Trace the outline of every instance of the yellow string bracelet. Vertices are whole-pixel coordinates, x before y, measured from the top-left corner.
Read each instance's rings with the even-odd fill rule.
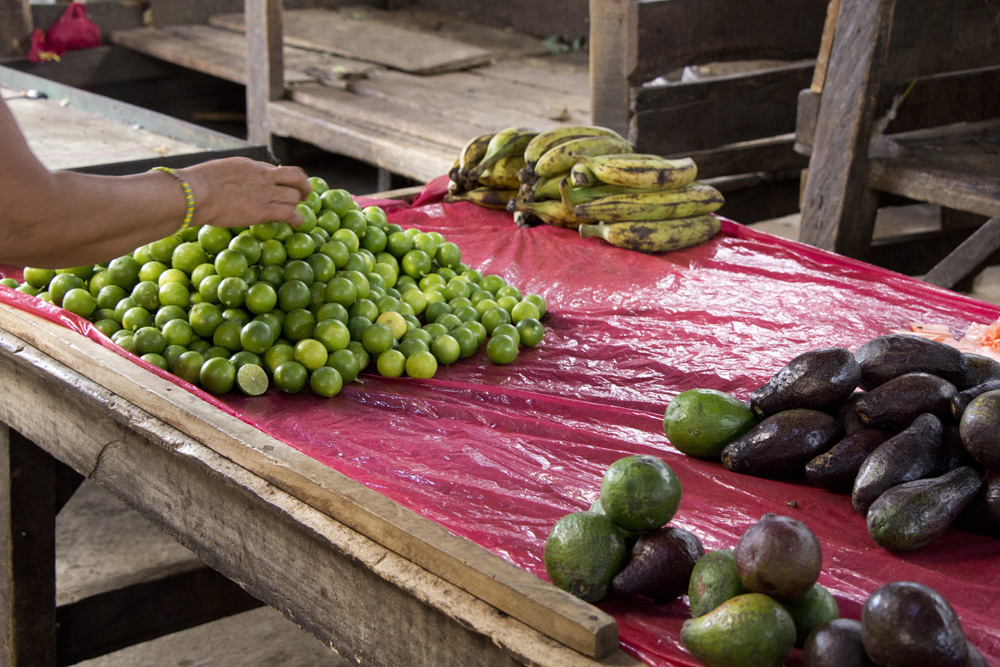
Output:
[[[183,231],[189,228],[193,219],[195,207],[193,193],[190,184],[173,168],[163,166],[159,166],[151,169],[150,171],[162,171],[174,177],[180,184],[184,194],[186,205],[186,211],[184,219],[179,231]]]

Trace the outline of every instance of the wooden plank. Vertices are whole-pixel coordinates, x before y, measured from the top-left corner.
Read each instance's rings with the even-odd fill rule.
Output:
[[[840,38],[834,43],[816,130],[808,177],[803,198],[800,241],[856,258],[865,258],[869,252],[876,209],[875,197],[866,184],[868,143],[875,112],[874,101],[877,97],[895,0],[843,0],[838,18]]]
[[[891,136],[892,143],[888,143],[893,152],[884,156],[873,156],[869,168],[868,182],[872,188],[915,199],[991,217],[1000,217],[1000,119],[979,124],[959,124],[945,128],[937,128]]]
[[[765,171],[781,172],[804,169],[808,164],[808,159],[796,153],[793,149],[793,140],[789,134],[777,137],[701,151],[687,151],[680,153],[665,153],[671,157],[690,157],[694,159],[698,167],[699,178],[712,178],[721,176],[754,173]],[[764,170],[765,165],[770,168]],[[644,147],[639,149],[645,152]]]
[[[285,88],[283,53],[283,13],[280,1],[272,0],[245,0],[245,14],[250,17],[245,25],[246,35],[247,82],[246,87],[247,133],[251,142],[271,146],[271,133],[267,123],[267,107],[270,102],[282,98]]]
[[[616,650],[599,663],[550,639],[286,493],[129,402],[49,357],[19,338],[0,329],[0,422],[12,423],[64,460],[71,461],[106,489],[174,535],[212,566],[279,610],[324,641],[364,664],[407,665],[493,664],[640,667],[642,663]]]
[[[824,26],[816,59],[814,73],[810,86],[811,91],[818,94],[822,92],[829,60],[829,56],[836,31],[837,16],[839,11],[841,0],[829,0]]]
[[[618,649],[617,624],[605,613],[462,538],[450,534],[444,527],[424,518],[229,415],[111,351],[64,328],[10,308],[0,308],[0,326],[62,362],[67,363],[127,401],[132,402],[272,484],[451,583],[582,654],[600,659]]]
[[[18,432],[0,422],[0,628],[0,662],[7,667],[55,667],[57,663],[55,599],[56,594],[55,571],[56,461],[50,454],[38,448]]]
[[[109,591],[58,607],[56,617],[58,626],[57,645],[60,665],[73,664],[244,611],[260,607],[263,603],[247,593],[235,583],[207,567],[203,566],[176,573],[167,573],[152,580]]]
[[[447,15],[455,16],[465,21],[533,36],[544,39],[553,36],[561,36],[568,44],[580,37],[586,37],[593,25],[588,16],[588,0],[507,0],[501,3],[473,2],[466,0],[421,0],[417,3],[409,2]]]
[[[373,18],[355,20],[349,10],[302,9],[283,12],[284,42],[290,45],[326,52],[407,72],[427,74],[458,70],[488,63],[495,56],[491,51],[426,32],[397,26]],[[244,13],[213,16],[209,24],[240,32],[244,31]]]
[[[536,91],[539,96],[544,96],[551,92],[579,96],[585,107],[590,104],[590,89],[589,56],[586,52],[571,52],[571,53],[541,57],[529,57],[514,59],[500,60],[490,65],[472,70],[469,73],[487,80],[500,80],[521,85]]]
[[[636,37],[628,29],[636,24],[630,20],[628,10],[632,4],[626,0],[589,0],[590,23],[589,44],[590,60],[589,67],[590,79],[591,119],[594,124],[610,128],[626,137],[630,129],[629,108],[629,85],[625,72],[627,52],[636,48],[631,43]]]
[[[635,91],[632,103],[632,135],[637,137],[643,151],[658,153],[700,150],[791,133],[795,130],[798,92],[809,84],[813,66],[809,61],[792,65],[744,74],[642,87]],[[761,164],[759,171],[770,171],[770,165]]]
[[[0,56],[26,56],[31,46],[31,34],[34,28],[32,17],[28,0],[1,0],[0,5]]]
[[[817,55],[825,22],[827,5],[826,0],[746,0],[739,2],[728,0],[639,0],[631,2],[635,11],[630,17],[626,31],[630,36],[626,44],[625,76],[631,85],[637,86],[685,66],[719,61],[776,59],[791,60],[813,58]]]
[[[1000,65],[1000,17],[1000,0],[953,0],[946,3],[924,2],[899,3],[894,13],[884,80],[888,83],[904,85],[918,77],[944,72],[976,68],[991,65]],[[939,45],[930,49],[928,45]]]
[[[991,218],[971,235],[951,253],[929,271],[923,278],[928,283],[947,288],[952,288],[977,268],[1000,247],[1000,218]]]
[[[454,149],[390,130],[385,127],[359,120],[335,116],[292,101],[277,101],[268,106],[268,121],[273,134],[301,139],[332,153],[351,157],[421,182],[426,182],[448,172],[457,154]]]

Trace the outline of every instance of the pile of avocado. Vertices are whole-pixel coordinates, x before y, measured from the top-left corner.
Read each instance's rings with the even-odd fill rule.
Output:
[[[690,390],[703,394],[693,398],[683,391],[666,407],[664,431],[678,449],[693,455],[720,460],[731,471],[760,477],[785,478],[803,475],[812,483],[835,492],[850,493],[854,508],[866,517],[868,531],[877,544],[892,551],[911,551],[927,546],[953,525],[969,530],[1000,536],[1000,479],[990,473],[1000,472],[1000,362],[915,335],[887,334],[864,343],[854,352],[840,346],[813,350],[795,357],[750,395],[748,403],[727,409],[738,427],[708,443],[697,441],[698,448],[688,445],[686,436],[700,431],[691,404],[715,393],[714,404],[721,405],[718,391]]]
[[[860,619],[842,618],[835,598],[818,580],[823,563],[819,540],[802,521],[768,512],[744,531],[734,549],[711,550],[697,560],[689,578],[688,595],[692,618],[685,621],[680,635],[683,646],[707,667],[781,667],[796,647],[801,648],[803,667],[885,667],[931,665],[938,667],[983,667],[987,664],[979,651],[967,640],[960,620],[948,602],[934,590],[916,582],[895,581],[880,587],[865,600]]]

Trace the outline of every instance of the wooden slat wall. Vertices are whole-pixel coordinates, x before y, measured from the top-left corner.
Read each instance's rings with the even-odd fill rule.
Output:
[[[896,7],[888,49],[889,54],[882,80],[887,83],[907,82],[919,76],[1000,64],[1000,0],[949,0],[945,2],[899,2]]]
[[[667,153],[700,150],[794,132],[798,91],[809,85],[813,72],[813,63],[807,62],[747,75],[721,77],[639,88],[633,93],[631,136],[637,137],[637,147],[641,152]]]
[[[825,0],[649,0],[628,1],[628,32],[636,36],[627,45],[625,75],[630,84],[639,85],[683,66],[721,61],[769,59],[793,60],[816,57],[825,21],[827,4]]]

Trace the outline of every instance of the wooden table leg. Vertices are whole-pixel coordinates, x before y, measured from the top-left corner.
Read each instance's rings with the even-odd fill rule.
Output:
[[[53,667],[57,664],[56,628],[55,535],[57,461],[4,423],[0,425],[0,571],[0,662],[9,667]]]

